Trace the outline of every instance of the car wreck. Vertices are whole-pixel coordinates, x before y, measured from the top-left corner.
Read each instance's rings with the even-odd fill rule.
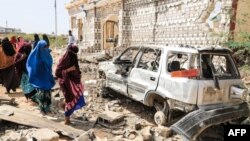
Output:
[[[236,123],[241,121],[248,117],[250,113],[246,100],[248,93],[241,79],[238,69],[229,49],[218,46],[214,47],[199,47],[185,46],[163,45],[139,45],[129,47],[117,57],[109,62],[103,62],[99,64],[99,72],[101,77],[105,80],[102,89],[102,95],[105,97],[111,90],[140,102],[147,106],[154,107],[157,111],[154,116],[155,123],[159,125],[166,125],[166,123],[171,123],[171,129],[180,134],[187,140],[196,140],[200,133],[209,127],[215,125],[228,122],[232,122]],[[180,119],[176,119],[174,115],[177,111],[183,113]]]

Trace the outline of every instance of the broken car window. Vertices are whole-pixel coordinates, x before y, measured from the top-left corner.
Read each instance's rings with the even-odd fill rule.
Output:
[[[201,58],[202,76],[205,78],[213,78],[214,75],[224,78],[233,77],[237,77],[238,75],[236,72],[235,67],[232,62],[231,56],[227,54],[203,54],[202,53]]]
[[[190,63],[189,59],[191,56],[191,54],[184,53],[178,52],[171,52],[168,56],[168,62],[167,60],[168,64],[167,67],[168,72],[183,70],[186,70],[190,68],[189,65],[189,61]]]
[[[133,47],[131,48],[130,48],[123,53],[120,57],[120,60],[123,61],[128,61],[132,63],[140,48]]]
[[[152,71],[157,72],[159,68],[159,64],[161,53],[159,49],[146,48],[143,52],[143,54],[139,62],[138,67],[139,68],[140,68]]]

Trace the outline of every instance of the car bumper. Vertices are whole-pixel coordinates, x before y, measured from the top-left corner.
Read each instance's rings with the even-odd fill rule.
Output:
[[[171,126],[171,129],[185,138],[183,139],[191,140],[195,140],[199,134],[207,128],[211,126],[230,121],[230,120],[237,119],[243,117],[247,117],[250,115],[250,111],[247,103],[236,104],[238,105],[228,106],[224,106],[220,108],[214,109],[207,107],[203,109],[199,109],[192,112],[188,114],[177,122]]]

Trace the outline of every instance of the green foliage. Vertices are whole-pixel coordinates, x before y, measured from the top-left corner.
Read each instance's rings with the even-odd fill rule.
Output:
[[[239,48],[243,48],[250,49],[250,33],[246,32],[240,32],[238,33],[233,37],[241,39],[238,41],[232,41],[232,40],[225,43],[228,47],[234,49]]]
[[[242,42],[230,41],[226,43],[226,47],[227,45],[228,47],[233,49],[240,48],[245,48],[250,49],[250,42]]]

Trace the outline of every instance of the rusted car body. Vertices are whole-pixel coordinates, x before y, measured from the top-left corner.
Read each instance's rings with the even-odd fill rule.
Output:
[[[155,107],[157,111],[154,117],[155,123],[162,125],[173,120],[175,111],[181,111],[185,113],[181,119],[174,123],[171,127],[173,130],[183,135],[188,140],[196,139],[201,132],[210,126],[230,121],[248,117],[250,112],[248,106],[245,101],[248,94],[247,88],[245,89],[238,70],[230,50],[222,47],[203,47],[177,46],[165,45],[167,46],[155,45],[139,45],[127,48],[123,53],[109,62],[104,62],[99,65],[100,73],[105,79],[105,83],[103,89],[103,95],[107,94],[107,91],[112,90],[138,101],[148,106]]]

